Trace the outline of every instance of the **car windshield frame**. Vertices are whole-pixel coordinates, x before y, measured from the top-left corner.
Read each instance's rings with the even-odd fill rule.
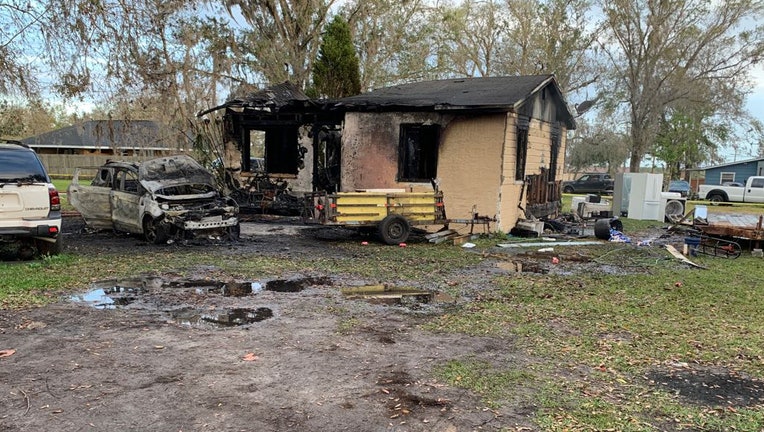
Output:
[[[169,157],[159,158],[144,162],[139,166],[139,180],[172,185],[184,183],[202,183],[214,185],[214,176],[197,162],[193,159],[187,156],[171,156]]]

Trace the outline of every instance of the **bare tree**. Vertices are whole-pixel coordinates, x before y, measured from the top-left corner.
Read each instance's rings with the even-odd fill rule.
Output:
[[[658,133],[662,116],[667,109],[686,107],[698,104],[714,108],[714,112],[741,113],[750,67],[761,59],[764,48],[761,28],[745,30],[745,23],[757,21],[764,13],[764,2],[757,0],[736,0],[721,2],[706,0],[610,0],[602,2],[608,37],[601,40],[601,47],[607,55],[611,69],[607,94],[617,99],[611,103],[624,105],[630,121],[631,171],[637,172],[642,160]]]
[[[596,54],[593,49],[599,30],[599,25],[595,23],[591,13],[590,0],[532,0],[514,1],[508,0],[511,20],[519,30],[509,33],[509,53],[518,53],[522,63],[513,65],[512,59],[505,59],[512,66],[506,69],[521,74],[544,73],[554,73],[559,84],[566,92],[571,93],[584,89],[598,80],[597,63]]]
[[[592,123],[581,120],[574,136],[569,140],[566,150],[566,164],[568,170],[575,172],[595,166],[606,167],[610,173],[615,173],[622,165],[629,155],[628,136],[611,128],[607,123],[606,119],[599,119]]]
[[[223,0],[232,17],[237,11],[252,28],[244,32],[239,45],[242,55],[249,57],[248,66],[260,72],[266,82],[273,83],[289,80],[303,88],[308,83],[313,63],[319,50],[321,33],[329,17],[330,10],[336,0],[263,0],[257,1],[235,0]]]
[[[429,8],[425,0],[354,0],[344,5],[342,12],[347,18],[352,32],[361,69],[361,88],[367,90],[396,83],[432,78],[435,68],[432,61],[437,50],[433,40],[433,28],[429,21]]]
[[[437,18],[440,22],[441,38],[441,51],[438,55],[452,60],[443,63],[450,66],[448,72],[460,76],[492,76],[496,70],[494,63],[496,58],[502,55],[510,27],[507,17],[507,10],[502,1],[496,0],[466,0],[454,5],[444,5],[439,7]]]
[[[432,25],[439,25],[441,64],[450,65],[449,73],[461,76],[523,75],[544,74],[555,74],[558,82],[565,91],[572,92],[586,87],[596,81],[596,72],[592,47],[598,30],[591,22],[590,5],[588,0],[470,0],[461,2],[440,5]]]
[[[22,0],[7,0],[0,3],[0,94],[12,94],[28,96],[34,96],[39,90],[39,78],[42,73],[31,59],[42,58],[49,59],[57,54],[45,50],[44,35],[57,35],[59,29],[55,26],[50,25],[50,12],[53,5],[45,2],[30,2]],[[61,63],[68,63],[70,59],[64,58],[59,59]]]

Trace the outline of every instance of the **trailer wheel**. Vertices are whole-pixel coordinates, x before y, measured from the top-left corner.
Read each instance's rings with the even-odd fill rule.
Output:
[[[408,238],[410,231],[410,226],[407,220],[402,216],[395,214],[391,214],[384,218],[378,225],[378,231],[383,242],[389,245],[393,245],[405,242]]]

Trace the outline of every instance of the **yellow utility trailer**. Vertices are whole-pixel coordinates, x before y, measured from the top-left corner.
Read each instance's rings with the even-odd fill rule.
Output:
[[[358,192],[322,193],[312,193],[308,197],[306,222],[357,228],[368,231],[376,230],[382,240],[388,244],[398,244],[407,241],[412,225],[447,225],[442,192],[406,192],[394,190],[367,190]]]

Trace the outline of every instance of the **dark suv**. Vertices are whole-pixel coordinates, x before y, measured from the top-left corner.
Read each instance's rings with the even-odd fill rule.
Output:
[[[41,161],[33,150],[17,141],[0,139],[0,244],[8,244],[18,246],[17,253],[20,258],[27,259],[34,257],[35,252],[46,255],[54,255],[60,253],[62,245],[60,232],[61,226],[61,206],[59,194],[53,185]]]
[[[582,175],[576,180],[563,182],[562,187],[563,192],[571,194],[573,193],[580,194],[587,193],[608,194],[612,194],[614,186],[614,180],[609,174],[593,173]]]

